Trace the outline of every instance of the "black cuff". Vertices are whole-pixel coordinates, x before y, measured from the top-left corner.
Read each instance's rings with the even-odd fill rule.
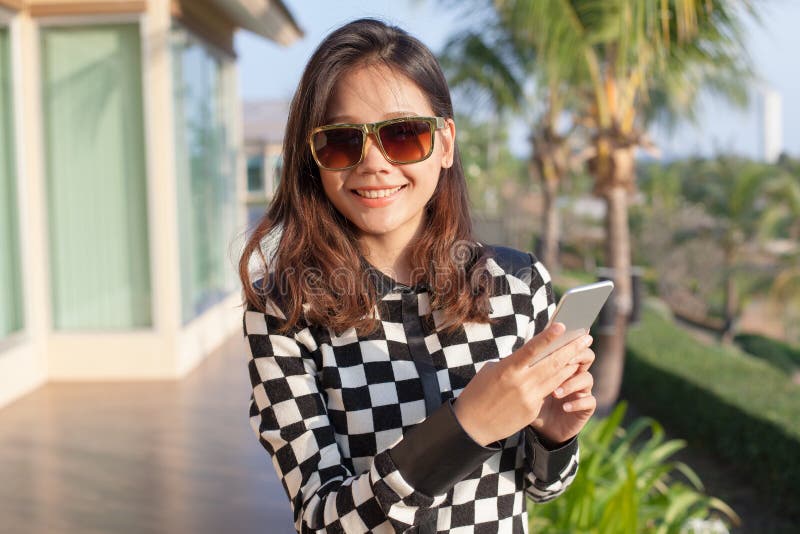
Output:
[[[462,480],[498,451],[501,447],[483,447],[473,440],[458,422],[452,407],[452,400],[445,403],[420,423],[406,433],[402,440],[388,451],[403,478],[415,489],[429,496],[436,496],[447,492],[458,482]]]
[[[552,483],[559,479],[561,474],[569,465],[577,451],[578,447],[577,435],[555,449],[549,449],[544,446],[533,428],[529,426],[526,429],[526,451],[531,461],[533,473],[536,478],[546,484]]]

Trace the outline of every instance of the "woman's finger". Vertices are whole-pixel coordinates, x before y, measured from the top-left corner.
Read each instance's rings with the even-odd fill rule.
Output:
[[[572,360],[573,363],[579,364],[578,374],[579,373],[587,372],[596,359],[596,355],[593,350],[589,347],[587,347]]]
[[[558,373],[565,365],[577,363],[576,359],[584,349],[588,348],[592,341],[591,335],[583,335],[572,341],[543,358],[530,365],[530,370],[542,380],[549,379]],[[557,386],[561,382],[557,382],[553,387]]]
[[[539,392],[542,398],[546,397],[551,394],[554,390],[577,372],[579,365],[567,363],[564,366],[554,372],[554,374],[545,377],[534,375],[532,377],[532,388]]]
[[[540,333],[535,336],[518,350],[514,352],[512,356],[505,360],[512,364],[517,365],[521,370],[528,366],[538,357],[544,349],[565,332],[565,326],[561,323],[556,322],[552,324]]]
[[[562,407],[565,412],[593,412],[596,408],[596,399],[590,392],[584,395],[586,396],[578,396],[578,394],[574,394],[562,404]]]
[[[582,391],[590,392],[593,385],[593,378],[591,374],[587,372],[577,372],[577,373],[558,386],[553,393],[554,398],[564,398],[576,392]]]
[[[595,354],[591,348],[587,347],[579,352],[570,362],[576,364],[590,366],[594,362],[595,358]]]

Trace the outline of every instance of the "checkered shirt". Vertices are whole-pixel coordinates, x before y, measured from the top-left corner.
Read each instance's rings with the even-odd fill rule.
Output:
[[[285,317],[273,300],[266,300],[266,314],[250,308],[244,314],[244,329],[250,352],[248,365],[253,391],[250,407],[251,426],[268,452],[292,506],[297,532],[434,532],[460,533],[487,532],[515,533],[528,531],[525,497],[541,503],[560,495],[574,479],[579,461],[576,439],[554,451],[545,449],[530,426],[490,447],[473,446],[487,452],[473,464],[464,460],[471,472],[437,494],[426,494],[403,476],[391,453],[411,430],[429,416],[414,352],[422,349],[410,346],[406,327],[411,313],[424,331],[424,351],[433,363],[442,405],[450,405],[485,363],[505,358],[544,328],[555,307],[549,272],[531,254],[530,282],[505,271],[494,259],[487,260],[492,282],[491,324],[464,323],[451,335],[436,331],[443,317],[430,309],[430,296],[426,286],[406,287],[379,273],[390,289],[379,293],[383,306],[379,314],[381,327],[371,336],[358,336],[353,328],[337,336],[327,329],[300,322],[285,336],[276,332]],[[413,436],[421,446],[426,436]],[[432,451],[446,459],[447,451]]]

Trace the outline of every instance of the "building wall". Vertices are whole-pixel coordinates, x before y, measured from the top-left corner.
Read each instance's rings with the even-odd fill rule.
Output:
[[[142,379],[168,379],[183,376],[242,325],[238,291],[231,292],[195,316],[182,321],[181,298],[180,235],[176,211],[179,204],[175,151],[174,58],[171,50],[175,10],[172,0],[87,2],[51,1],[19,2],[0,0],[0,23],[9,25],[11,36],[17,188],[24,315],[24,330],[0,339],[0,407],[49,380]],[[104,25],[109,24],[136,24],[141,48],[141,70],[147,238],[150,269],[151,316],[147,326],[117,330],[58,329],[53,321],[53,290],[51,282],[51,237],[48,230],[47,117],[43,107],[41,45],[43,27]],[[225,64],[223,76],[232,89],[227,111],[232,114],[233,171],[239,184],[243,183],[244,164],[236,99],[236,66],[232,61]],[[216,23],[222,43],[234,25]],[[236,211],[236,228],[244,228],[244,210]],[[229,52],[208,40],[210,46],[225,54]]]

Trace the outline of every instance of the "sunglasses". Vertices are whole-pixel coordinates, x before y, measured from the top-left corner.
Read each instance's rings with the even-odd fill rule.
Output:
[[[445,119],[441,117],[406,117],[365,124],[335,124],[318,127],[312,130],[309,139],[313,157],[320,168],[333,171],[347,170],[363,162],[366,150],[366,139],[369,134],[373,135],[382,154],[391,164],[408,164],[420,162],[431,156],[434,146],[434,131],[445,127]]]

